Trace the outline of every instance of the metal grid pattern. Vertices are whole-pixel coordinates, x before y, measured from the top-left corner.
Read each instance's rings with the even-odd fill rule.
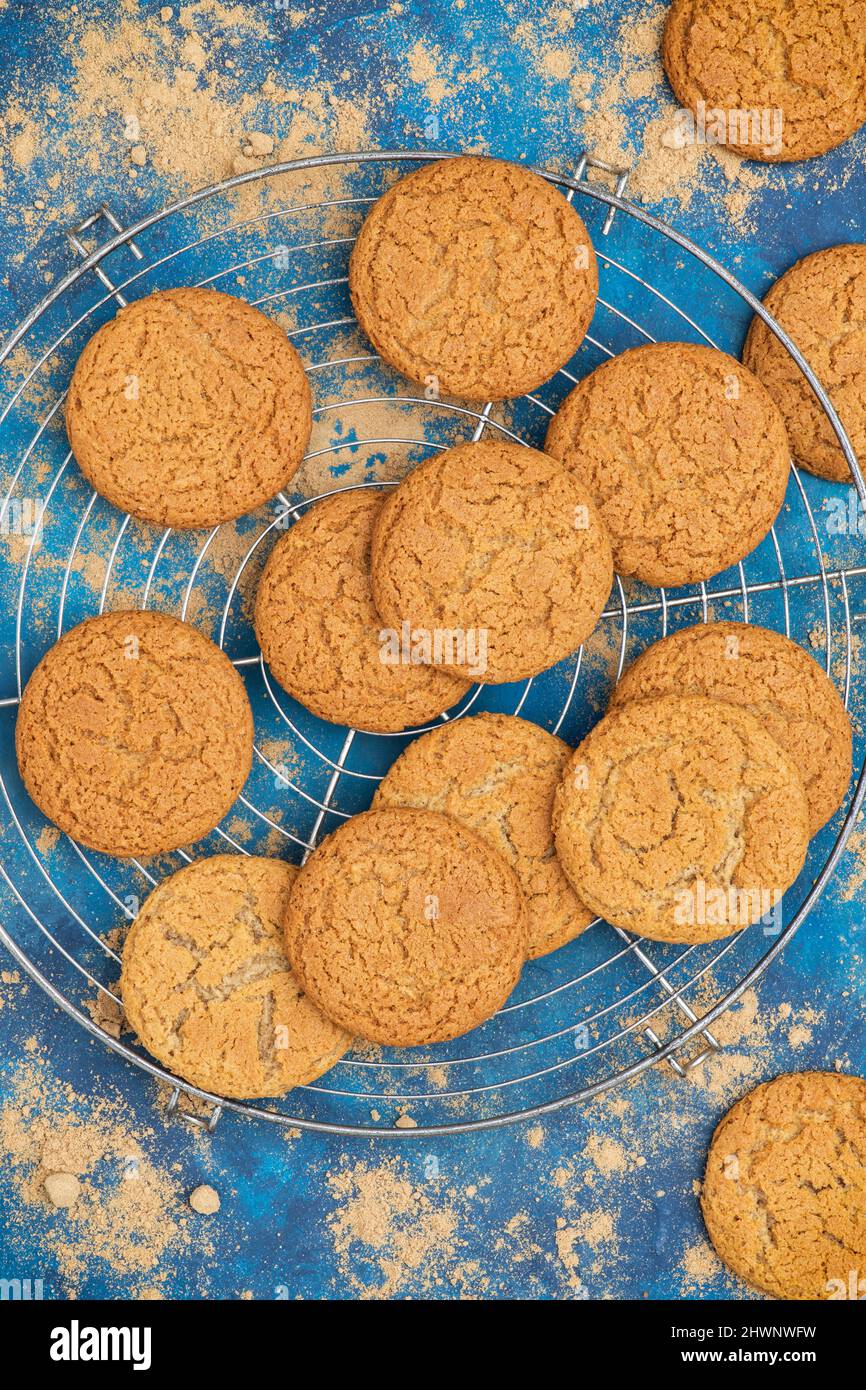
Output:
[[[115,1000],[120,955],[106,934],[134,917],[140,897],[179,864],[217,849],[256,853],[261,843],[300,862],[339,821],[369,804],[376,782],[408,737],[337,729],[313,718],[278,688],[257,651],[242,601],[277,534],[318,497],[282,496],[270,516],[252,518],[244,543],[222,577],[221,602],[211,611],[212,634],[243,674],[253,703],[257,733],[253,774],[234,813],[203,844],[155,863],[111,861],[64,839],[62,861],[43,847],[44,824],[17,783],[12,752],[15,710],[28,673],[52,640],[88,612],[104,610],[116,593],[192,618],[223,528],[204,533],[148,532],[110,509],[83,485],[59,426],[70,364],[93,329],[119,304],[165,284],[212,283],[273,312],[291,306],[296,322],[287,330],[306,360],[324,444],[310,451],[309,460],[434,451],[490,431],[517,442],[538,444],[558,401],[586,369],[632,342],[681,337],[714,343],[694,316],[627,262],[630,236],[645,235],[651,263],[658,242],[682,251],[718,294],[726,289],[765,318],[805,373],[852,463],[859,500],[866,502],[863,480],[834,410],[801,356],[752,295],[698,246],[625,200],[628,173],[581,157],[573,179],[538,171],[579,204],[592,229],[602,269],[600,307],[574,370],[559,372],[548,398],[542,390],[503,411],[428,400],[385,370],[365,345],[344,346],[354,327],[346,290],[346,262],[356,228],[388,176],[441,153],[389,151],[297,161],[237,177],[181,201],[126,230],[105,205],[67,234],[80,262],[21,324],[0,353],[2,364],[29,335],[42,339],[0,414],[0,437],[11,476],[0,517],[20,516],[36,469],[48,480],[30,536],[21,536],[8,586],[15,599],[6,634],[15,688],[0,701],[4,756],[0,776],[5,826],[1,871],[8,891],[0,941],[57,1003],[105,1043],[172,1087],[170,1109],[211,1130],[225,1107],[280,1124],[348,1133],[418,1135],[494,1126],[589,1097],[664,1059],[682,1076],[717,1047],[711,1022],[757,978],[805,918],[834,870],[865,791],[862,773],[841,825],[821,842],[786,900],[782,929],[753,928],[705,947],[663,947],[599,923],[555,955],[529,965],[515,994],[495,1019],[454,1044],[402,1053],[358,1049],[314,1085],[267,1105],[222,1102],[170,1077],[127,1038],[115,1039],[90,1017],[88,1003],[99,991]],[[752,556],[720,580],[669,593],[617,582],[594,638],[562,668],[513,687],[475,688],[447,718],[490,706],[525,715],[574,740],[602,709],[611,675],[618,678],[631,647],[654,640],[678,624],[722,615],[763,622],[802,640],[812,625],[823,631],[824,662],[851,698],[852,588],[866,573],[866,566],[835,566],[826,559],[808,487],[794,469],[786,511],[752,566]],[[333,167],[367,185],[362,195],[295,202],[234,223],[221,211],[225,196],[244,183],[325,172]],[[435,419],[435,428],[360,437],[350,421],[376,406]],[[82,596],[78,577],[96,537],[105,570],[95,598]],[[34,420],[22,410],[27,389],[44,386],[45,402]],[[187,219],[205,212],[217,223],[187,235]],[[113,235],[91,251],[83,240],[107,223]],[[357,372],[379,373],[374,390],[356,393]],[[292,750],[291,767],[279,762],[270,747],[277,737]],[[278,260],[283,269],[276,292],[260,282]],[[347,220],[345,235],[321,235],[335,216]],[[615,217],[625,251],[608,249]],[[350,423],[328,438],[328,420]],[[367,476],[358,486],[393,486]],[[415,1128],[396,1124],[408,1110]]]

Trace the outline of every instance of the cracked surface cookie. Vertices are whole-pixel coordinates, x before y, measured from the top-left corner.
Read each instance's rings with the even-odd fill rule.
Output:
[[[782,416],[764,387],[740,362],[713,348],[681,343],[658,343],[632,348],[598,367],[568,395],[549,425],[544,449],[571,470],[588,488],[610,533],[616,572],[659,586],[677,586],[707,579],[743,559],[767,535],[783,502],[791,457]]]
[[[373,602],[370,572],[370,549],[374,524],[384,502],[384,493],[367,488],[337,494],[311,506],[276,544],[264,570],[257,594],[254,624],[264,657],[280,684],[315,715],[333,722],[379,732],[393,732],[425,722],[453,706],[469,689],[469,683],[443,668],[400,660],[383,661],[382,624]]]
[[[157,292],[122,309],[90,339],[75,367],[66,404],[66,428],[75,458],[93,488],[119,508],[148,523],[176,528],[199,528],[236,518],[267,502],[286,486],[300,465],[311,431],[310,391],[301,360],[281,327],[244,301],[206,288],[189,287]]]
[[[379,515],[373,535],[372,576],[374,601],[384,623],[399,632],[404,622],[442,644],[452,670],[481,682],[508,682],[537,674],[575,651],[594,628],[609,595],[612,581],[611,550],[605,527],[582,482],[539,451],[507,442],[483,441],[459,445],[419,465],[390,493]]]
[[[121,986],[125,1013],[143,1045],[172,1072],[199,1088],[232,1098],[273,1097],[318,1078],[350,1047],[351,1037],[321,1014],[298,986],[285,953],[282,924],[296,868],[278,859],[220,854],[194,863],[167,878],[147,898],[131,927],[124,947]]]
[[[86,620],[65,634],[41,659],[23,693],[16,726],[16,749],[21,777],[33,801],[56,825],[87,847],[117,856],[147,856],[193,843],[215,827],[237,798],[250,771],[254,723],[243,682],[226,655],[195,628],[162,612],[133,610],[113,612]]]
[[[606,716],[578,746],[557,791],[554,809],[555,841],[561,864],[581,899],[608,922],[654,940],[701,942],[728,936],[769,913],[802,869],[808,841],[807,797],[797,768],[753,714],[727,702],[694,696],[629,701]]]
[[[473,717],[463,717],[419,737],[404,750],[381,782],[372,807],[407,806],[446,813],[481,836],[513,866],[527,901],[529,933],[528,955],[535,958],[554,950],[579,935],[595,917],[578,899],[556,860],[551,823],[554,794],[572,750],[564,742],[528,720],[504,714],[483,713]]]
[[[795,264],[774,284],[762,302],[801,351],[831,399],[859,459],[866,460],[866,244],[844,244],[818,251]],[[850,469],[827,416],[788,351],[757,315],[752,321],[743,352],[743,362],[760,378],[780,409],[786,425],[795,462],[816,475],[835,482],[851,482]]]
[[[497,1011],[516,984],[527,950],[527,913],[519,880],[507,862],[481,838],[444,814],[396,807],[356,815],[327,837],[299,872],[286,913],[286,939],[293,970],[305,991],[329,1017],[354,1034],[383,1045],[410,1046],[452,1039],[474,1028]]]
[[[556,188],[534,173],[510,163],[478,157],[462,157],[428,164],[400,180],[376,202],[361,228],[350,261],[350,291],[358,322],[384,360],[415,382],[437,386],[441,392],[481,401],[517,396],[538,387],[568,361],[583,340],[596,305],[598,277],[594,251],[582,219]]]
[[[718,1255],[730,1269],[754,1287],[779,1298],[800,1300],[862,1298],[866,1243],[866,1081],[856,1076],[815,1071],[782,1075],[750,1092],[731,1108],[716,1129],[710,1148],[700,1201],[707,1230]]]
[[[768,162],[798,160],[820,155],[842,143],[866,121],[866,4],[861,0],[753,0],[746,6],[730,0],[674,0],[667,17],[662,46],[663,63],[678,101],[695,111],[704,104],[708,135],[748,158]],[[717,112],[725,124],[719,130]]]
[[[668,695],[701,695],[729,701],[749,710],[794,762],[804,781],[809,808],[810,834],[815,834],[839,808],[850,782],[852,762],[852,735],[850,721],[838,691],[826,673],[803,648],[779,633],[745,623],[719,622],[683,629],[648,647],[626,671],[612,694],[611,709],[631,700]]]

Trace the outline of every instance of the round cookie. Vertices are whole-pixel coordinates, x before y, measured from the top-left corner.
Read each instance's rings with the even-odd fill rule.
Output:
[[[480,836],[510,862],[521,883],[528,907],[529,957],[538,957],[556,949],[582,932],[595,919],[574,894],[555,857],[551,824],[553,798],[572,749],[534,723],[506,714],[483,713],[476,716],[460,718],[431,731],[409,744],[380,783],[372,808],[407,806],[446,813]]]
[[[66,633],[42,658],[24,690],[15,727],[18,764],[25,787],[40,810],[62,830],[89,848],[117,856],[147,856],[193,843],[214,828],[236,800],[250,771],[254,723],[243,682],[226,655],[194,627],[159,611],[116,611],[88,619]]]
[[[766,390],[739,362],[712,347],[680,343],[658,343],[635,347],[602,364],[571,391],[550,423],[544,449],[573,471],[590,492],[610,533],[616,571],[655,586],[674,586],[703,581],[743,559],[767,535],[783,502],[791,457],[782,417]]]
[[[75,458],[93,488],[119,508],[148,523],[182,529],[206,527],[241,516],[269,500],[288,484],[300,465],[312,427],[310,391],[301,360],[280,327],[245,301],[206,288],[189,287],[156,292],[123,308],[89,340],[75,367],[66,402],[66,428]]]
[[[728,0],[674,0],[667,17],[662,48],[664,66],[678,100],[694,112],[705,111],[708,139],[725,144],[746,158],[767,162],[798,160],[820,155],[842,143],[866,121],[866,4],[859,0],[754,0],[749,5],[734,5]],[[720,115],[724,118],[724,128],[716,126]]]
[[[351,256],[349,287],[358,322],[384,360],[412,380],[470,400],[495,400],[521,395],[538,387],[570,359],[582,341],[594,311],[598,286],[596,258],[586,229],[577,212],[547,180],[517,165],[480,157],[461,157],[427,164],[400,180],[376,202],[363,224]]]
[[[468,682],[441,668],[397,659],[382,660],[389,650],[381,638],[381,623],[373,602],[370,574],[370,550],[374,524],[384,502],[382,492],[367,488],[337,493],[311,506],[278,542],[266,564],[257,594],[254,623],[262,653],[280,684],[313,713],[329,721],[378,732],[392,732],[425,722],[455,704],[470,689]]]
[[[866,244],[844,244],[819,251],[798,262],[774,284],[762,302],[800,350],[829,395],[858,458],[866,460]],[[784,417],[795,463],[829,481],[851,482],[851,472],[832,426],[794,360],[759,316],[754,316],[743,351],[743,362],[761,379]]]
[[[273,1097],[318,1078],[345,1053],[352,1040],[307,1000],[293,975],[285,953],[282,924],[296,870],[282,860],[235,855],[220,855],[197,861],[164,880],[147,898],[130,929],[123,952],[121,988],[126,1016],[145,1047],[172,1072],[201,1089],[232,1098]]]
[[[711,1241],[724,1264],[755,1288],[784,1300],[862,1299],[866,1246],[866,1081],[857,1076],[812,1071],[783,1075],[761,1085],[737,1102],[719,1123],[710,1146],[701,1199],[703,1215]]]
[[[287,951],[302,988],[328,1016],[355,1035],[383,1044],[408,1047],[451,1039],[471,1030],[497,1011],[515,985],[527,952],[527,911],[520,884],[509,864],[482,839],[444,814],[393,807],[356,815],[327,837],[303,866],[293,887],[286,916]]]
[[[718,622],[682,629],[647,648],[626,671],[612,694],[611,709],[631,700],[670,695],[700,695],[726,700],[748,709],[789,756],[801,773],[808,801],[810,835],[816,834],[840,806],[850,782],[852,763],[852,734],[850,722],[839,692],[823,670],[803,648],[777,632],[744,623]]]
[[[582,483],[544,454],[520,445],[492,440],[459,445],[420,464],[390,494],[379,515],[373,535],[372,576],[374,601],[384,624],[399,633],[405,621],[434,643],[438,633],[451,668],[469,678],[489,683],[513,681],[535,675],[575,651],[593,629],[609,596],[612,580],[611,550],[605,528]],[[439,660],[432,644],[430,660]],[[454,634],[453,646],[443,641]]]
[[[581,900],[611,924],[656,940],[699,943],[727,936],[768,914],[801,871],[808,842],[807,802],[799,771],[753,714],[728,702],[692,696],[630,701],[606,716],[578,746],[557,792],[554,809],[555,842],[560,861]]]

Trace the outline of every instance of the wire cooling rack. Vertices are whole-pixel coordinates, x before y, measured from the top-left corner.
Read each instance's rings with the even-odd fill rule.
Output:
[[[305,159],[243,174],[192,195],[125,228],[105,204],[67,234],[77,263],[9,337],[0,354],[5,377],[0,442],[8,483],[0,514],[0,635],[7,689],[0,692],[0,872],[5,883],[0,939],[21,967],[88,1032],[171,1087],[169,1107],[211,1130],[225,1108],[287,1126],[372,1135],[438,1134],[495,1126],[585,1099],[663,1061],[683,1077],[719,1047],[711,1024],[761,974],[804,920],[833,873],[866,789],[858,744],[859,781],[835,822],[814,840],[804,872],[786,896],[781,920],[758,924],[721,942],[685,947],[643,942],[600,922],[555,954],[527,964],[516,991],[495,1019],[456,1042],[424,1050],[358,1049],[317,1082],[273,1103],[228,1103],[180,1082],[155,1064],[129,1036],[101,1026],[98,1003],[118,1002],[120,936],[146,894],[166,874],[206,852],[277,853],[299,862],[339,821],[369,805],[376,783],[411,735],[377,735],[323,724],[276,685],[256,648],[249,612],[257,574],[278,534],[316,500],[344,486],[388,486],[404,468],[452,444],[484,433],[539,446],[551,415],[574,382],[604,359],[635,343],[665,339],[731,345],[757,311],[793,356],[828,416],[853,469],[857,494],[792,472],[785,506],[769,538],[739,566],[708,583],[667,592],[618,580],[594,636],[569,660],[530,682],[474,689],[447,718],[486,708],[520,713],[575,743],[600,715],[626,659],[673,628],[711,618],[737,618],[777,628],[808,647],[853,702],[852,649],[863,604],[859,518],[866,491],[849,443],[813,372],[760,304],[727,270],[690,240],[626,200],[627,173],[581,156],[571,177],[537,170],[580,207],[600,255],[601,298],[590,332],[573,362],[536,393],[499,407],[431,400],[383,365],[357,331],[347,291],[347,255],[367,208],[396,176],[441,152],[386,151]],[[304,358],[313,388],[316,424],[304,473],[306,495],[285,496],[237,525],[196,533],[157,532],[121,515],[88,488],[71,456],[62,426],[62,405],[72,366],[87,337],[129,299],[177,284],[209,284],[247,298],[280,320]],[[157,606],[198,624],[225,649],[245,679],[257,726],[253,772],[237,805],[216,832],[191,850],[144,863],[109,859],[56,834],[28,800],[14,766],[14,724],[21,691],[38,659],[62,632],[96,610]],[[255,210],[238,215],[238,197],[259,194]]]

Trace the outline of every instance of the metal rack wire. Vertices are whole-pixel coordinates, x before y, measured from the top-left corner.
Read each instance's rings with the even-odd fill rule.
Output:
[[[404,453],[407,461],[485,432],[537,445],[559,400],[584,371],[634,341],[685,337],[714,344],[692,305],[714,318],[721,293],[764,318],[795,359],[829,417],[853,470],[858,499],[866,505],[864,482],[837,416],[807,364],[756,299],[722,266],[690,240],[626,200],[627,173],[581,156],[571,177],[536,170],[578,203],[594,234],[603,276],[598,313],[577,360],[540,391],[502,409],[425,399],[383,366],[356,333],[346,290],[346,262],[359,221],[389,179],[417,161],[446,157],[439,151],[385,151],[304,159],[244,174],[189,196],[125,229],[105,204],[67,234],[79,261],[9,337],[0,354],[8,374],[22,346],[30,356],[3,399],[0,434],[9,477],[0,517],[8,548],[0,567],[6,609],[0,643],[8,654],[11,686],[0,700],[3,912],[0,939],[23,969],[92,1035],[171,1087],[169,1109],[210,1130],[225,1109],[288,1126],[366,1135],[429,1135],[496,1126],[586,1099],[664,1060],[682,1077],[719,1047],[711,1025],[760,975],[802,923],[835,869],[866,789],[862,769],[840,824],[818,837],[801,878],[786,897],[782,929],[759,925],[709,946],[669,947],[640,941],[601,922],[554,955],[529,964],[514,995],[496,1018],[461,1040],[425,1051],[357,1050],[316,1083],[269,1105],[221,1101],[169,1076],[125,1036],[115,1037],[90,1016],[96,994],[115,1000],[119,955],[112,929],[134,917],[141,896],[181,863],[219,848],[303,858],[341,820],[369,804],[376,782],[410,736],[337,729],[301,710],[275,683],[256,648],[244,602],[275,536],[319,497],[282,496],[268,513],[245,520],[230,564],[222,551],[223,527],[204,533],[151,532],[111,509],[84,485],[59,426],[68,373],[84,341],[118,304],[168,284],[213,283],[277,314],[292,309],[287,328],[313,380],[318,438],[308,460],[330,463],[334,486],[390,486],[377,475],[384,457]],[[203,844],[152,863],[113,861],[53,836],[22,790],[14,765],[14,719],[23,684],[42,652],[79,618],[121,602],[163,607],[208,629],[246,678],[258,734],[253,773],[233,814]],[[852,700],[852,635],[866,566],[826,557],[811,482],[793,470],[786,509],[760,551],[714,582],[668,593],[618,581],[596,633],[581,652],[552,672],[515,686],[475,688],[447,718],[488,707],[524,714],[574,741],[598,716],[629,652],[682,623],[724,615],[756,620],[823,649],[825,664]],[[225,205],[246,184],[269,188],[334,173],[351,179],[358,192],[285,199],[239,220],[226,216]],[[666,280],[682,280],[690,311],[655,286],[646,269],[664,258]],[[368,438],[357,426],[369,409],[390,411],[398,426]],[[360,462],[365,476],[340,483],[340,469]],[[85,242],[107,223],[111,235],[92,250]],[[95,556],[102,573],[96,583],[81,580]]]

